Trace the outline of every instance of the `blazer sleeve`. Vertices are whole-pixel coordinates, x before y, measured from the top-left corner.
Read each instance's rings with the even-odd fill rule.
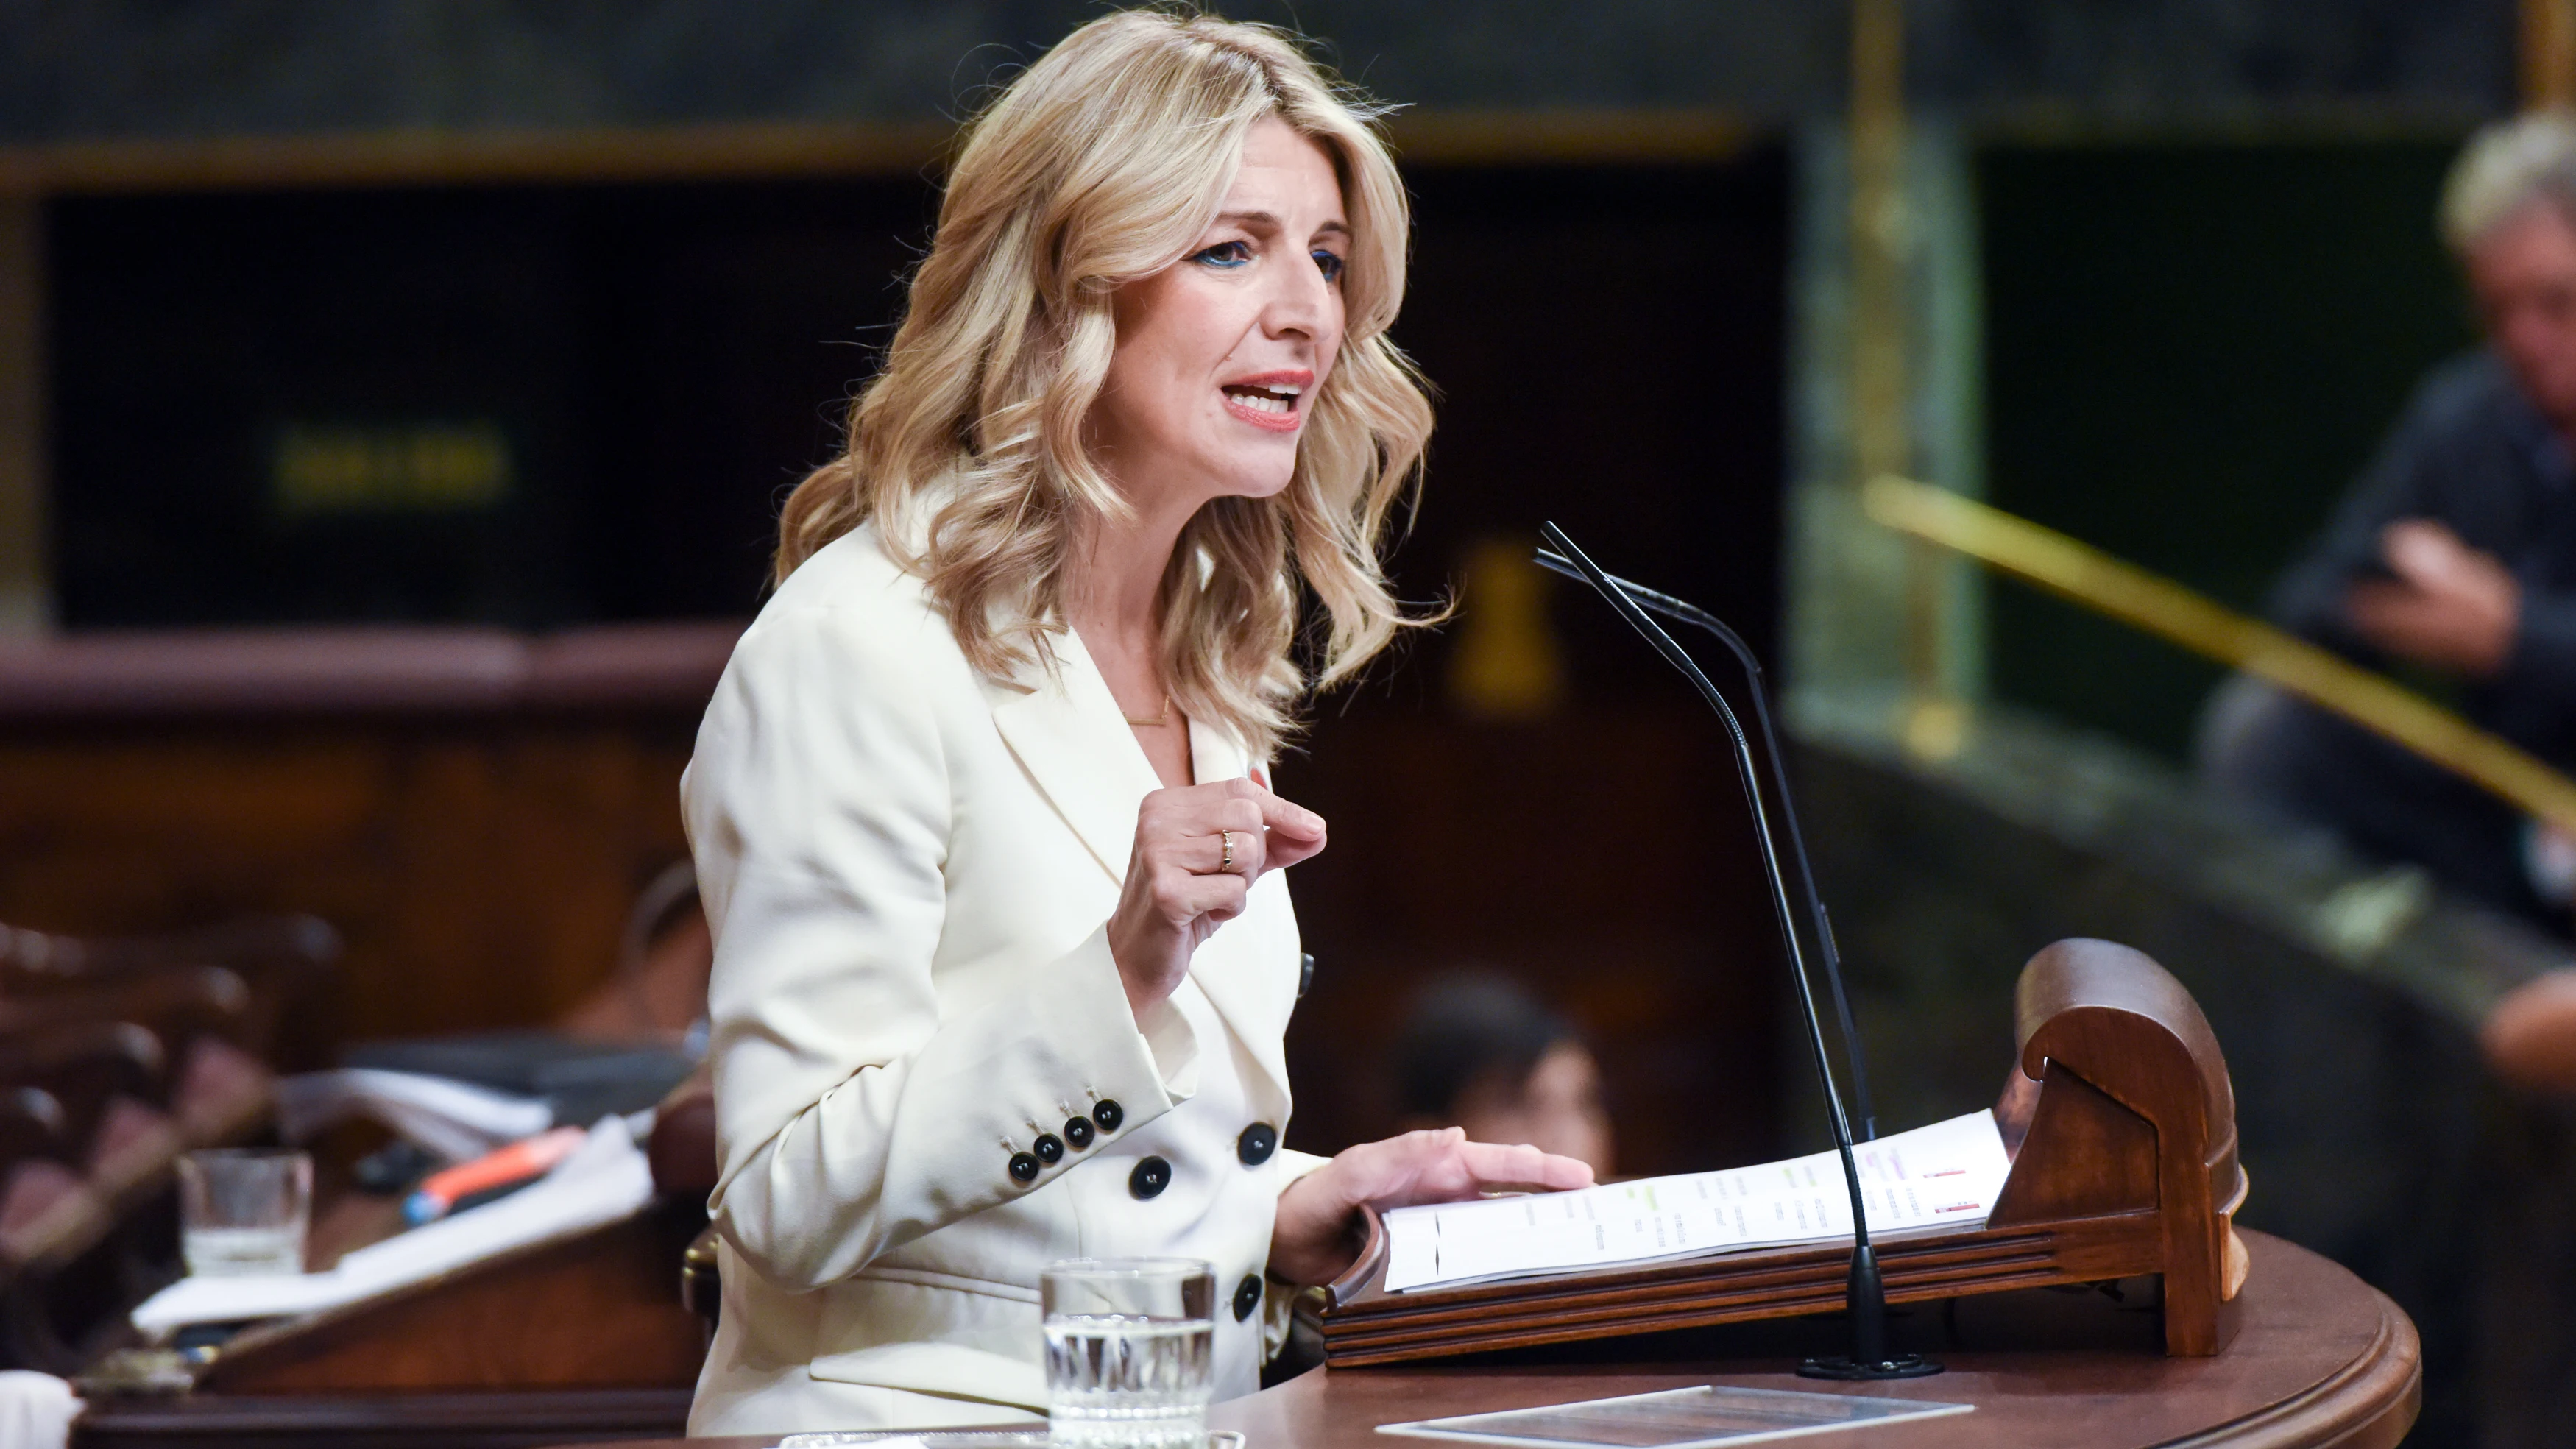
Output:
[[[1262,1354],[1265,1365],[1277,1359],[1287,1345],[1293,1331],[1295,1306],[1303,1290],[1264,1275]],[[1278,1180],[1282,1194],[1298,1180],[1330,1164],[1331,1158],[1282,1148],[1278,1154],[1280,1163]]]
[[[767,1280],[797,1291],[849,1277],[881,1254],[974,1212],[1039,1189],[1072,1164],[1068,1157],[1021,1184],[1007,1166],[1036,1136],[1029,1123],[1062,1122],[1065,1103],[1117,1099],[1133,1126],[1166,1112],[1194,1077],[1194,1041],[1139,1033],[1102,928],[1061,956],[1012,964],[981,1006],[942,1013],[931,972],[945,917],[951,801],[944,746],[923,661],[945,665],[873,614],[772,608],[744,638],[711,703],[683,789],[684,807],[716,946],[709,1000],[721,1170],[708,1210],[725,1238]]]

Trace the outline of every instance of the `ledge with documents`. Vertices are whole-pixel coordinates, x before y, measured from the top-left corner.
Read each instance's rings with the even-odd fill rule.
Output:
[[[1842,1241],[1753,1247],[1493,1280],[1494,1245],[1473,1239],[1479,1283],[1390,1289],[1397,1234],[1373,1220],[1367,1251],[1303,1326],[1320,1341],[1328,1367],[1211,1414],[1258,1443],[1383,1444],[1380,1426],[1704,1386],[1867,1394],[1970,1408],[1964,1413],[1872,1426],[1871,1442],[1886,1445],[2396,1445],[2416,1418],[2421,1382],[2419,1343],[2403,1312],[2342,1268],[2292,1245],[2231,1226],[2248,1184],[2236,1160],[2231,1088],[2217,1045],[2192,998],[2153,960],[2108,942],[2066,941],[2042,951],[2025,968],[2014,1000],[2022,1070],[2042,1083],[2025,1138],[1982,1222],[1915,1228],[1878,1220],[1887,1187],[1914,1169],[1886,1160],[1873,1168],[1871,1212],[1892,1304],[1895,1348],[1937,1354],[1945,1372],[1905,1383],[1826,1385],[1790,1372],[1795,1356],[1833,1344],[1845,1291],[1848,1227]],[[1927,1153],[1917,1184],[1971,1174]]]
[[[2042,951],[2025,967],[2014,1001],[2021,1070],[2041,1085],[2025,1139],[1998,1193],[1980,1181],[1983,1163],[1915,1152],[1916,1167],[1892,1161],[1872,1189],[1870,1219],[1891,1304],[2154,1274],[2160,1280],[2165,1350],[2182,1356],[2217,1353],[2233,1331],[2232,1216],[2247,1191],[2236,1150],[2232,1096],[2219,1048],[2191,996],[2149,957],[2104,941],[2064,941]],[[1504,1281],[1445,1286],[1443,1275],[1393,1250],[1403,1237],[1372,1216],[1367,1246],[1351,1271],[1331,1287],[1317,1326],[1328,1363],[1356,1366],[1826,1311],[1842,1305],[1850,1249],[1837,1242],[1766,1246],[1742,1237],[1665,1261],[1534,1275],[1526,1269],[1556,1265],[1535,1234],[1511,1261],[1514,1246],[1472,1241],[1468,1270],[1481,1279],[1524,1268]],[[1710,1241],[1690,1208],[1637,1205],[1638,1229],[1679,1241]],[[1822,1229],[1796,1236],[1848,1240],[1852,1225],[1832,1189],[1799,1195]],[[1972,1210],[1972,1221],[1950,1225],[1930,1221],[1952,1197]],[[1663,1180],[1688,1194],[1721,1173]],[[1913,1200],[1911,1189],[1939,1186],[1945,1201]],[[1940,1183],[1914,1175],[1939,1160]],[[1900,1149],[1904,1137],[1866,1146]]]
[[[1293,1445],[1306,1449],[1389,1445],[1377,1425],[1716,1384],[1799,1392],[1850,1393],[1973,1405],[1970,1413],[1870,1427],[1861,1441],[1882,1449],[1955,1449],[2042,1445],[2110,1449],[2186,1444],[2383,1449],[2400,1443],[2414,1419],[2421,1380],[2413,1327],[2387,1299],[2330,1262],[2289,1244],[2249,1232],[2250,1277],[2236,1304],[2237,1337],[2211,1358],[2164,1356],[2151,1313],[2131,1311],[2099,1294],[2028,1290],[1967,1300],[1899,1320],[1898,1342],[1939,1350],[1946,1373],[1900,1384],[1833,1385],[1795,1377],[1790,1359],[1809,1345],[1783,1324],[1738,1325],[1701,1338],[1630,1339],[1629,1362],[1444,1361],[1384,1369],[1323,1369],[1211,1411],[1210,1426],[1243,1432],[1249,1446]],[[1688,1353],[1694,1347],[1733,1350],[1711,1361]]]

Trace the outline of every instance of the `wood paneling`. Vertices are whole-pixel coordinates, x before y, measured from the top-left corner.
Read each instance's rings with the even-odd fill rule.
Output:
[[[1458,966],[1494,967],[1572,1017],[1599,1053],[1617,1126],[1619,1171],[1673,1172],[1761,1158],[1773,1143],[1775,1001],[1783,967],[1737,785],[1705,738],[1714,727],[1684,708],[1581,714],[1525,726],[1479,726],[1393,714],[1332,720],[1317,733],[1312,754],[1280,765],[1279,788],[1331,822],[1330,848],[1291,875],[1303,937],[1319,962],[1313,989],[1292,1020],[1288,1048],[1298,1107],[1288,1137],[1300,1149],[1326,1152],[1394,1129],[1385,1057],[1413,994],[1428,977]]]
[[[448,719],[364,718],[18,724],[0,731],[0,921],[86,935],[182,929],[250,911],[319,914],[346,934],[344,963],[288,1049],[308,1060],[339,1041],[545,1021],[611,972],[633,894],[662,866],[685,853],[676,793],[695,725],[694,710],[550,717],[505,712]]]

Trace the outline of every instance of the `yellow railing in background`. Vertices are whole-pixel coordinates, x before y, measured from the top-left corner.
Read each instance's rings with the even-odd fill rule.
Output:
[[[1938,544],[2223,664],[2262,678],[2395,742],[2571,834],[2576,834],[2576,782],[2517,747],[2384,678],[2303,640],[2055,531],[1931,485],[1883,474],[1865,484],[1862,502],[1867,517],[1898,532]]]

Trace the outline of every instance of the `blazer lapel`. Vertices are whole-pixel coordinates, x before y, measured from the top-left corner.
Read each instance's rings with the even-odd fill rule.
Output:
[[[1109,876],[1123,883],[1141,802],[1159,783],[1106,684],[1074,631],[1067,629],[1057,641],[1058,665],[1052,676],[1038,669],[1018,687],[989,684],[995,721],[1004,741]]]
[[[1022,688],[987,683],[997,727],[1015,756],[1112,880],[1123,882],[1142,798],[1161,784],[1124,721],[1124,716],[1076,634],[1068,629],[1058,644],[1058,667],[1051,679],[1042,672],[1021,681]],[[1241,922],[1220,930],[1194,954],[1190,974],[1272,1082],[1285,1086],[1286,1076],[1281,1038],[1285,1000],[1264,968],[1264,954]],[[1194,719],[1190,723],[1193,774],[1199,784],[1247,775],[1248,758],[1231,738]]]

